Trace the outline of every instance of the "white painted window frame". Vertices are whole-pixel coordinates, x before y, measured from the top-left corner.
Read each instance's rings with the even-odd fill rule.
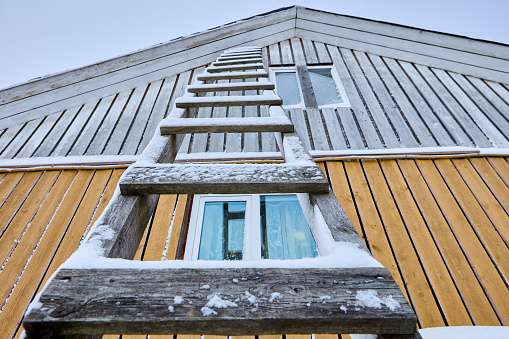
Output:
[[[220,195],[210,194],[208,195],[195,195],[193,201],[186,244],[184,255],[184,260],[198,260],[199,249],[200,245],[205,203],[207,202],[228,201],[246,201],[246,207],[243,249],[243,260],[261,260],[261,236],[260,213],[260,195],[292,195],[290,194],[256,194]],[[320,255],[320,247],[311,223],[314,222],[313,218],[303,209],[304,214],[314,240],[318,251],[318,255]],[[297,193],[301,207],[302,209],[302,200]]]
[[[328,108],[347,107],[351,107],[349,100],[339,75],[336,70],[334,66],[321,66],[307,66],[308,69],[330,69],[332,77],[343,101],[337,104],[323,105],[319,105],[319,108]],[[275,90],[277,95],[277,91],[276,74],[278,72],[292,72],[296,74],[296,76],[299,92],[300,100],[300,104],[294,105],[284,105],[283,108],[287,109],[296,108],[300,108],[305,109],[305,104],[302,91],[302,87],[299,79],[296,67],[272,67],[270,70],[270,78],[273,83],[276,84],[276,88]]]
[[[305,104],[302,92],[302,88],[299,79],[296,67],[274,67],[270,69],[270,81],[276,85],[275,91],[277,95],[277,92],[276,73],[284,73],[282,72],[291,73],[295,73],[298,89],[300,99],[300,103],[299,104],[291,105],[283,105],[283,108],[287,109],[296,108],[300,108],[304,109],[305,108]]]
[[[351,107],[349,100],[341,80],[335,68],[336,67],[328,66],[307,66],[308,69],[322,69],[326,68],[331,70],[331,74],[334,81],[337,89],[342,99],[342,103],[326,105],[319,105],[319,108],[326,108],[347,107]]]

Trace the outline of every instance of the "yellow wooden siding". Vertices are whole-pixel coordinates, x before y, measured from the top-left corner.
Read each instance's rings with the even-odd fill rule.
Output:
[[[509,171],[508,159],[503,157],[469,159],[336,161],[319,164],[328,176],[335,193],[355,227],[366,242],[376,259],[389,269],[417,314],[419,327],[485,325],[507,325],[509,321]],[[0,272],[0,331],[3,335],[19,337],[22,315],[28,304],[54,271],[76,248],[109,201],[124,169],[68,170],[0,173],[0,257],[2,261]],[[156,211],[149,224],[136,254],[136,260],[173,260],[179,255],[178,244],[180,235],[185,233],[187,195],[160,196]],[[315,335],[316,339],[333,339],[338,337],[327,335]],[[172,336],[151,335],[150,339],[168,339]],[[180,335],[178,339],[200,339],[196,336]],[[280,339],[282,336],[261,336],[260,339]],[[302,339],[310,337],[288,335],[287,339]],[[146,336],[125,336],[124,339],[140,339]],[[118,339],[118,335],[104,337]]]

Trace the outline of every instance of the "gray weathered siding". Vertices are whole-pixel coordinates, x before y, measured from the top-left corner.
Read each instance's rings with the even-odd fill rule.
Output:
[[[313,150],[354,150],[413,147],[462,146],[485,148],[496,147],[509,147],[509,89],[507,85],[409,62],[325,44],[310,40],[293,38],[263,48],[269,66],[291,66],[297,64],[320,65],[333,65],[340,76],[351,104],[350,108],[324,109],[293,109],[287,111],[308,147]],[[191,70],[73,107],[8,128],[0,131],[0,158],[96,155],[135,155],[142,151],[154,133],[157,123],[168,113],[174,99],[181,95],[193,76],[202,72],[202,67]],[[199,134],[187,137],[181,150],[188,153],[205,152],[241,152],[278,151],[272,133],[249,133],[245,134]],[[201,109],[198,114],[202,117],[243,116],[267,115],[266,109],[254,107],[243,111],[235,108]]]

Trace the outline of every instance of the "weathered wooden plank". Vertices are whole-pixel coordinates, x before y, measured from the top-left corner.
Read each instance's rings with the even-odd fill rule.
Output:
[[[280,53],[279,46],[276,42],[276,44],[273,44],[269,45],[268,50],[269,48],[269,58],[270,66],[280,66],[281,64],[281,58]]]
[[[148,84],[149,86],[135,114],[135,117],[130,128],[120,152],[121,155],[127,155],[136,154],[140,142],[144,135],[147,131],[146,127],[153,111],[154,105],[162,86],[162,80]],[[152,133],[152,129],[149,133]]]
[[[315,47],[315,48],[319,62],[319,64],[331,64],[332,60],[330,56],[324,43],[315,41],[313,42]]]
[[[469,136],[465,132],[451,114],[449,110],[444,105],[437,96],[437,95],[423,77],[416,69],[414,65],[400,60],[399,65],[404,71],[409,78],[420,93],[424,100],[428,105],[435,117],[445,129],[456,145],[465,146],[473,146],[475,145]]]
[[[224,74],[208,74],[206,73],[198,76],[197,79],[201,81],[227,80],[236,79],[240,79],[263,78],[267,78],[269,74],[264,71],[258,71],[256,72],[232,72]]]
[[[51,132],[62,115],[59,111],[58,113],[51,114],[44,118],[43,122],[41,124],[27,142],[14,157],[18,158],[28,158],[32,156],[35,151],[40,145],[47,135]]]
[[[388,117],[382,109],[366,77],[362,71],[354,55],[351,50],[340,48],[340,52],[342,55],[349,72],[359,92],[366,107],[367,112],[381,138],[384,145],[389,148],[398,148],[402,146],[394,132]]]
[[[332,235],[333,239],[337,242],[346,242],[358,245],[359,248],[369,253],[370,253],[368,249],[345,212],[338,200],[334,195],[334,193],[331,189],[327,194],[313,194],[309,196],[312,204],[317,206],[321,213]]]
[[[261,55],[257,54],[253,54],[251,55],[222,55],[217,58],[217,62],[235,61],[240,60],[255,59],[259,59]]]
[[[432,137],[438,145],[454,145],[456,142],[449,133],[447,129],[445,129],[441,120],[437,118],[430,105],[413,82],[401,67],[399,63],[396,60],[388,58],[382,58],[388,68],[394,76],[396,80],[401,87],[411,104],[415,109],[426,126],[426,130],[428,130]],[[407,114],[411,111],[408,110],[404,110]],[[419,136],[424,134],[422,130]]]
[[[293,132],[293,124],[288,119],[277,117],[267,117],[263,118],[255,117],[236,118],[228,117],[226,118],[190,118],[183,121],[180,119],[166,119],[161,123],[160,127],[162,135],[193,133],[226,133],[259,132]]]
[[[133,121],[136,117],[136,113],[145,94],[147,88],[146,85],[134,89],[131,94],[125,107],[112,134],[111,135],[103,152],[103,154],[107,154],[118,155],[123,146],[124,141],[128,135],[129,130],[131,125]]]
[[[173,220],[173,224],[172,227],[166,255],[163,259],[170,260],[183,260],[183,249],[180,248],[180,246],[184,246],[185,242],[185,237],[183,233],[187,231],[186,224],[186,218],[189,218],[186,214],[186,209],[189,202],[188,195],[186,194],[179,194],[175,209],[172,216]]]
[[[227,83],[204,84],[200,85],[192,85],[188,86],[187,91],[191,93],[216,92],[229,91],[236,91],[259,90],[271,90],[275,88],[274,84],[267,82],[257,82],[251,81],[249,82]]]
[[[192,164],[194,165],[157,165],[138,167],[133,166],[128,169],[119,184],[122,194],[173,194],[177,193],[198,194],[223,194],[244,193],[248,194],[263,193],[279,193],[312,192],[321,193],[328,192],[328,182],[317,166],[304,166],[280,164],[269,165],[265,164],[258,165],[252,164],[242,165],[238,164],[224,165]]]
[[[381,113],[385,115],[394,134],[396,135],[402,146],[409,147],[418,147],[419,145],[408,125],[407,121],[403,118],[402,113],[396,105],[394,100],[380,79],[380,77],[371,63],[365,53],[355,51],[354,53],[362,70],[365,75],[367,81],[368,81],[382,111]]]
[[[477,123],[481,122],[490,139],[495,139],[499,147],[508,147],[509,131],[509,124],[507,118],[493,107],[495,106],[490,102],[462,75],[450,72],[448,74],[457,84],[461,89],[467,95],[469,99],[465,98],[463,92],[453,92],[453,95],[455,95],[460,103],[465,106],[468,112],[473,115]],[[491,98],[497,103],[500,104],[501,99],[494,95],[492,91],[486,91],[487,86],[478,79],[475,79],[476,82],[484,91],[488,95],[492,94]],[[505,113],[509,107],[505,105],[505,107],[500,111]],[[500,132],[503,136],[503,140],[500,140],[497,135]],[[498,130],[494,133],[490,132],[494,126]],[[491,123],[489,123],[484,119],[488,118]]]
[[[347,149],[345,141],[341,127],[337,117],[335,109],[331,108],[322,108],[321,111],[325,121],[325,125],[328,132],[328,136],[332,146],[332,150],[343,150]]]
[[[416,68],[441,100],[450,113],[466,132],[465,133],[469,136],[478,147],[493,147],[493,143],[489,140],[480,128],[465,111],[458,102],[457,102],[444,85],[431,70],[430,68],[419,65],[415,65]]]
[[[497,126],[486,117],[486,112],[481,111],[477,105],[464,93],[465,89],[459,87],[457,83],[453,81],[450,75],[443,70],[433,69],[432,71],[434,74],[449,91],[459,104],[458,109],[462,107],[464,111],[469,118],[468,121],[472,120],[477,127],[481,130],[483,138],[488,138],[492,147],[494,143],[497,147],[505,147],[509,146],[506,136],[502,133],[501,126]],[[465,127],[471,132],[471,126],[467,125]]]
[[[213,152],[223,152],[224,150],[225,134],[219,133],[214,133],[210,135],[208,151]],[[226,118],[226,107],[212,107],[212,118]],[[224,97],[229,93],[223,92],[217,92],[214,97],[220,97],[222,98]],[[229,80],[220,80],[219,83],[229,83]]]
[[[259,69],[263,69],[263,63],[257,63],[253,64],[246,64],[236,65],[216,66],[212,66],[207,68],[207,72],[211,73],[229,72],[238,71],[255,70]]]
[[[349,149],[356,150],[360,150],[365,149],[369,147],[362,131],[357,120],[353,109],[344,107],[337,108],[339,122],[343,125],[343,131],[345,132],[347,145]]]
[[[242,59],[238,59],[223,61],[217,61],[210,64],[214,67],[223,66],[233,65],[248,64],[259,63],[263,63],[263,61],[261,57],[259,58],[252,58]]]
[[[226,133],[225,150],[227,152],[242,152],[242,133],[234,133],[234,131]],[[227,108],[227,119],[242,119],[244,107],[238,106],[232,106]],[[235,97],[242,96],[244,92],[240,91],[230,91],[228,96]],[[242,82],[244,80],[231,80],[232,83],[238,82]],[[292,123],[289,121],[288,119],[288,123]]]
[[[243,151],[246,152],[259,152],[260,148],[259,139],[260,133],[256,132],[250,133],[244,133],[243,136],[244,140],[244,144]],[[253,117],[258,117],[258,106],[245,106],[244,109],[244,115],[246,118]],[[254,95],[259,92],[253,90],[251,91],[245,91],[245,95]]]
[[[394,104],[410,129],[410,133],[412,133],[412,139],[416,139],[419,144],[423,146],[430,147],[437,146],[429,127],[423,120],[401,88],[406,85],[395,79],[381,58],[377,55],[369,54],[368,56],[379,74],[381,79],[387,87],[390,97],[394,100]],[[406,144],[406,139],[402,139],[402,143]]]
[[[7,128],[0,138],[0,152],[2,152],[12,141],[20,131],[21,131],[25,124],[21,123],[21,124]]]
[[[289,40],[285,40],[280,42],[281,60],[282,65],[292,65],[294,64],[293,55],[290,44]]]
[[[384,148],[378,132],[375,128],[358,92],[343,58],[337,47],[328,45],[327,46],[333,60],[334,65],[343,84],[351,105],[356,120],[356,124],[358,124],[364,139],[369,149],[373,149]]]
[[[306,60],[302,46],[301,41],[299,38],[293,38],[290,40],[294,58],[296,66],[297,65],[306,65]]]
[[[68,153],[69,156],[79,156],[84,155],[91,142],[94,138],[99,127],[103,122],[105,116],[111,108],[114,100],[116,96],[109,96],[102,99],[101,100],[94,111],[92,113],[86,124],[80,134],[76,136],[76,139],[73,146]]]
[[[144,279],[139,280],[139,270],[98,269],[94,270],[61,270],[50,287],[46,288],[40,299],[43,309],[33,309],[25,320],[24,325],[29,338],[35,338],[43,331],[56,335],[76,333],[175,333],[179,334],[206,333],[214,335],[227,335],[270,334],[286,332],[295,333],[339,333],[343,332],[358,333],[366,331],[372,333],[415,333],[415,317],[387,270],[383,268],[327,269],[301,269],[302,274],[296,275],[294,269],[243,269],[218,269],[144,270]],[[380,307],[370,307],[359,300],[363,294],[376,295],[380,300]],[[213,307],[213,302],[220,299],[229,306],[223,308]],[[184,302],[179,303],[174,296],[181,296]],[[66,291],[70,289],[77,291],[70,296]],[[199,289],[204,285],[209,285],[211,289]],[[246,295],[246,286],[251,287]]]
[[[196,97],[186,98],[182,97],[175,100],[176,107],[180,108],[199,107],[207,107],[205,106],[214,107],[241,106],[274,105],[282,105],[282,99],[276,95],[263,94],[265,95],[241,96],[243,95],[233,96],[227,96],[219,98],[215,97]]]
[[[260,133],[261,143],[261,151],[264,152],[275,152],[277,151],[277,147],[274,133],[270,132],[262,132]],[[268,106],[263,105],[265,106],[258,106],[260,111],[260,116],[265,118],[270,116],[270,113],[268,107]]]
[[[328,143],[327,136],[322,120],[319,108],[312,108],[308,107],[306,111],[309,122],[312,139],[313,140],[314,150],[331,150]]]
[[[308,65],[312,65],[319,64],[318,56],[317,55],[312,41],[308,39],[301,39],[306,59]]]
[[[193,140],[191,146],[191,152],[195,153],[198,152],[206,152],[208,139],[210,134],[202,133],[194,133],[193,136]],[[212,112],[213,107],[202,107],[198,109],[197,115],[196,119],[207,119],[211,118]],[[215,94],[212,92],[208,92],[205,96],[212,96]]]
[[[307,149],[309,150],[313,149],[311,148],[310,137],[308,131],[307,125],[305,120],[303,110],[299,108],[295,108],[297,109],[290,109],[289,112],[296,131],[302,140]]]
[[[38,118],[40,119],[33,120],[26,123],[20,133],[17,134],[15,138],[13,138],[9,145],[5,148],[1,154],[2,158],[12,158],[16,155],[42,123],[44,118]]]
[[[300,84],[305,107],[318,108],[318,105],[313,87],[311,81],[307,66],[303,65],[297,65],[296,67],[297,71],[297,75],[299,79]]]

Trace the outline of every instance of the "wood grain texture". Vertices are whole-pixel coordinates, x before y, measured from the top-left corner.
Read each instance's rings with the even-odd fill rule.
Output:
[[[174,194],[178,193],[199,194],[215,193],[220,194],[247,193],[251,194],[258,193],[293,193],[297,192],[322,193],[328,192],[328,183],[317,166],[264,165],[197,165],[166,165],[135,167],[129,168],[120,183],[121,194]]]
[[[40,299],[45,310],[38,309],[31,312],[24,322],[29,337],[37,337],[42,329],[58,334],[83,333],[121,333],[132,334],[152,332],[156,334],[175,333],[179,334],[208,333],[214,335],[234,335],[319,332],[326,333],[360,333],[364,331],[372,333],[414,333],[416,318],[385,268],[358,268],[353,269],[305,269],[305,274],[296,275],[293,269],[206,269],[146,270],[141,280],[138,270],[74,270],[66,269],[59,272],[52,285],[46,288]],[[357,292],[362,293],[367,290],[376,291],[380,299],[390,296],[402,306],[391,311],[386,305],[379,308],[363,307],[357,299]],[[201,311],[210,295],[220,295],[225,300],[236,303],[237,307],[212,308],[218,315],[204,316]],[[253,304],[246,297],[246,289],[258,298]],[[273,293],[281,293],[282,298],[272,302],[268,301]],[[184,303],[175,305],[174,296],[183,296]],[[199,288],[206,284],[212,286],[208,291]],[[78,292],[69,297],[68,287]],[[233,279],[239,279],[239,284],[233,283]],[[168,310],[169,305],[173,307],[173,313]],[[347,312],[342,311],[341,306],[346,307]],[[324,295],[332,297],[323,299]]]
[[[246,117],[234,118],[229,117],[227,118],[190,118],[185,120],[177,119],[165,119],[160,125],[161,135],[196,133],[232,133],[236,132],[240,133],[249,132],[293,132],[294,127],[290,120],[286,118],[273,117],[265,118],[259,118],[255,117],[251,118]]]

